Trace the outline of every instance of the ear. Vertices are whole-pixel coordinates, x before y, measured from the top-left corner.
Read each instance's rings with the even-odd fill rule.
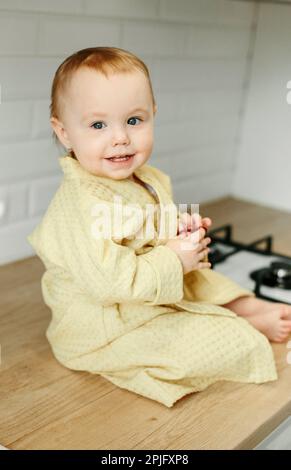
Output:
[[[62,122],[57,119],[58,118],[52,117],[50,120],[51,125],[58,138],[65,148],[71,148],[71,144],[69,139],[65,128]]]

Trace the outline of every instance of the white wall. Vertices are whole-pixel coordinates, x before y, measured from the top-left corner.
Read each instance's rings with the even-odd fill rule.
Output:
[[[238,197],[291,212],[291,104],[288,104],[286,98],[288,90],[286,86],[291,79],[291,5],[260,4],[250,84],[241,133],[241,142],[237,158],[235,176],[233,183],[233,194]]]
[[[155,145],[150,163],[169,173],[173,179],[176,203],[199,203],[229,194],[233,175],[233,160],[243,95],[246,65],[254,8],[251,2],[232,2],[228,0],[15,0],[0,0],[0,79],[2,90],[2,103],[0,107],[0,264],[35,254],[25,238],[39,221],[58,185],[62,174],[56,158],[63,153],[53,142],[49,125],[49,98],[51,82],[56,69],[66,56],[81,48],[103,45],[122,47],[139,55],[150,68],[158,107],[156,119]]]

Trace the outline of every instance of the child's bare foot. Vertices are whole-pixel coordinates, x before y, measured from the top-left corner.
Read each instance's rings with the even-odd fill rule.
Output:
[[[253,297],[241,297],[223,306],[233,311],[238,315],[243,317],[272,341],[277,342],[284,342],[291,332],[291,306],[286,304],[266,301]]]
[[[266,336],[267,336],[269,340],[280,343],[285,341],[288,337],[291,332],[291,325],[290,314],[284,307],[286,306],[283,304],[274,304],[273,309],[245,317],[245,319]]]

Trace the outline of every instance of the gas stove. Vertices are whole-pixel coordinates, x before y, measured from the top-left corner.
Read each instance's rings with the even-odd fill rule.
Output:
[[[276,302],[281,302],[291,304],[291,258],[282,254],[277,253],[272,250],[273,237],[270,234],[265,237],[248,244],[239,243],[232,240],[232,225],[224,225],[207,233],[213,239],[209,246],[210,250],[208,257],[213,269],[223,274],[239,284],[240,286],[251,290],[260,298]]]

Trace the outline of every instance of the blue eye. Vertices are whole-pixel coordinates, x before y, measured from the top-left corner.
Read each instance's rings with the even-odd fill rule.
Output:
[[[100,124],[102,125],[103,123],[100,121],[93,123],[91,127],[95,129],[102,129],[102,127],[95,127],[95,125]]]
[[[102,124],[105,124],[101,121],[96,121],[98,122],[94,122],[90,127],[91,127],[97,130],[101,130],[102,128]],[[137,120],[141,121],[143,120],[137,117],[132,117],[130,118],[129,118],[128,122],[132,120]],[[135,123],[134,125],[136,125]],[[101,124],[101,128],[100,126]]]
[[[129,119],[129,121],[133,119],[134,120],[140,120],[141,122],[141,119],[137,117],[133,117]]]

